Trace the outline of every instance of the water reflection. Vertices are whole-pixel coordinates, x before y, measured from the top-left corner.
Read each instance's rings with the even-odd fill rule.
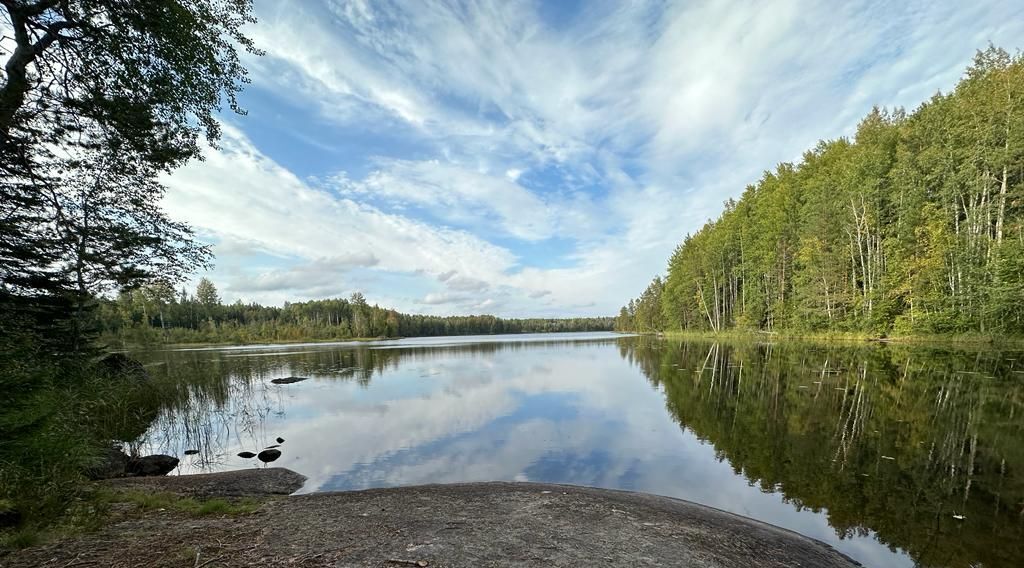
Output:
[[[680,497],[765,520],[826,541],[870,566],[1021,566],[1024,529],[1024,447],[1022,411],[1024,367],[1013,353],[949,351],[908,347],[685,342],[586,334],[552,340],[556,336],[518,337],[516,342],[455,340],[363,345],[282,347],[250,350],[198,350],[144,354],[168,401],[139,446],[180,455],[189,448],[200,452],[183,458],[182,473],[257,466],[257,462],[236,457],[240,450],[258,451],[284,437],[278,464],[309,476],[306,492],[426,483],[510,479],[559,482],[636,490]],[[290,385],[273,385],[271,379],[295,375],[311,379]]]

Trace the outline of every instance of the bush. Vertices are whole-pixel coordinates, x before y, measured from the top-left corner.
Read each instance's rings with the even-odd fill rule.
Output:
[[[67,512],[81,492],[86,472],[97,464],[113,441],[131,439],[140,435],[155,415],[155,393],[147,393],[141,383],[115,376],[86,355],[56,357],[46,352],[22,329],[3,326],[6,333],[0,341],[0,390],[6,397],[0,412],[0,472],[0,500],[19,517],[19,529],[29,530],[50,524]]]

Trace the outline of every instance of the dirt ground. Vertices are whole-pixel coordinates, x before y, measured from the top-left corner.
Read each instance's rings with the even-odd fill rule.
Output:
[[[789,531],[688,502],[649,495],[570,486],[505,482],[423,486],[350,492],[283,496],[301,486],[302,477],[282,468],[205,475],[121,480],[113,484],[135,490],[169,492],[199,498],[222,496],[256,498],[264,503],[252,514],[194,517],[166,510],[122,514],[99,531],[0,556],[0,565],[12,567],[78,567],[179,566],[195,568],[266,566],[450,567],[531,566],[851,567],[859,565],[826,545]]]

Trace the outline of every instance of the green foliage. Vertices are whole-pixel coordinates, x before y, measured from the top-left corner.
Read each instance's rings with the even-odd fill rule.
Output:
[[[55,348],[36,333],[33,319],[18,310],[11,311],[8,304],[0,302],[0,392],[4,392],[4,403],[0,412],[0,500],[10,503],[19,514],[25,528],[37,527],[65,513],[80,491],[85,471],[98,464],[98,459],[114,440],[129,440],[141,434],[154,416],[160,391],[153,385],[144,385],[116,374],[97,363],[89,350],[77,353]]]
[[[200,140],[217,141],[220,123],[214,118],[224,101],[237,111],[236,95],[247,78],[237,50],[257,51],[240,27],[253,21],[250,0],[201,0],[185,3],[169,0],[138,2],[123,0],[10,0],[1,6],[11,42],[0,50],[4,73],[0,74],[0,291],[21,298],[59,299],[70,305],[64,314],[72,352],[86,347],[89,330],[82,326],[95,294],[156,281],[172,282],[208,261],[209,250],[193,242],[189,226],[169,219],[159,207],[165,190],[158,177],[200,154]]]
[[[861,121],[854,138],[819,143],[798,165],[782,164],[746,190],[738,202],[728,201],[721,216],[685,238],[670,259],[662,294],[647,292],[623,308],[615,324],[621,331],[720,331],[734,329],[820,333],[860,333],[882,337],[891,334],[1024,333],[1024,260],[1024,62],[1024,58],[991,46],[980,53],[952,94],[938,94],[911,114],[875,109]],[[661,311],[660,321],[645,315]]]
[[[0,163],[5,174],[28,175],[63,149],[78,146],[83,129],[94,129],[103,141],[122,140],[145,161],[169,169],[198,154],[197,140],[203,135],[212,141],[220,134],[215,114],[225,100],[233,110],[240,111],[235,95],[248,80],[237,53],[238,49],[258,52],[240,28],[253,21],[251,0],[146,1],[118,0],[14,0],[2,3],[14,49],[4,53],[5,72],[0,89]]]
[[[98,464],[98,459],[114,440],[126,440],[141,434],[154,416],[153,393],[140,385],[111,375],[84,360],[55,363],[46,358],[11,357],[9,352],[0,357],[0,388],[6,392],[5,407],[0,414],[0,431],[5,432],[0,444],[0,499],[10,502],[28,526],[45,523],[63,513],[80,490],[87,471]]]
[[[146,0],[6,0],[1,3],[6,35],[0,75],[0,392],[5,393],[0,418],[0,498],[9,501],[21,515],[24,530],[9,536],[15,544],[27,542],[37,527],[74,508],[84,473],[113,441],[135,438],[153,417],[155,390],[140,388],[96,364],[97,296],[111,290],[145,286],[153,301],[163,300],[174,282],[209,259],[208,249],[195,243],[189,226],[170,220],[159,207],[164,190],[159,177],[201,153],[201,139],[213,144],[220,134],[216,116],[224,102],[240,113],[235,96],[247,79],[237,51],[258,52],[240,29],[253,21],[251,0]]]
[[[17,549],[26,548],[37,545],[43,541],[43,535],[39,530],[28,528],[24,528],[4,533],[0,533],[0,550],[7,549]]]

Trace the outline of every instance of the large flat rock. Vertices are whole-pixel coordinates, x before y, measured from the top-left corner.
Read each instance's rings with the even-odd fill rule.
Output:
[[[101,482],[115,489],[163,492],[177,494],[182,496],[202,498],[223,497],[259,497],[277,495],[288,495],[300,489],[306,480],[304,476],[286,468],[255,468],[228,472],[174,476],[134,477],[114,478]]]
[[[777,527],[685,501],[637,493],[559,485],[497,482],[426,486],[295,496],[268,513],[267,539],[298,550],[316,548],[347,566],[385,566],[388,560],[425,561],[431,566],[662,566],[721,567],[753,566],[768,567],[849,567],[857,564],[823,543]],[[314,528],[291,522],[299,515],[319,519]]]
[[[596,566],[769,567],[849,567],[858,565],[825,544],[783,529],[693,503],[651,495],[571,486],[504,482],[420,486],[282,497],[279,492],[294,487],[298,474],[278,468],[230,473],[117,481],[120,486],[175,492],[189,496],[242,495],[266,495],[264,504],[256,513],[231,517],[187,517],[163,510],[126,517],[98,532],[0,557],[0,565],[21,566],[81,564],[103,566],[343,566],[366,567]],[[244,493],[246,486],[262,487],[258,493]]]

